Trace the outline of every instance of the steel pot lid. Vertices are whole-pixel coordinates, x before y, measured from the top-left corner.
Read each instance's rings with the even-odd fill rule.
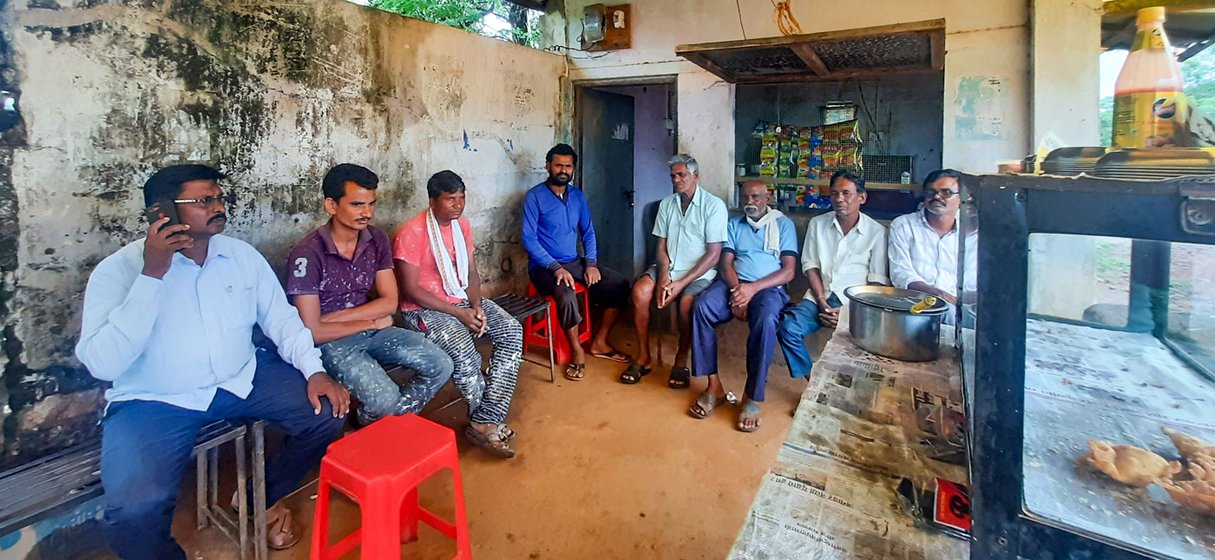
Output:
[[[854,286],[845,290],[845,296],[851,300],[872,307],[894,312],[910,314],[910,308],[930,295],[921,291],[882,286]],[[933,315],[943,313],[949,310],[949,304],[942,299],[938,297],[936,303],[919,314],[924,315]]]

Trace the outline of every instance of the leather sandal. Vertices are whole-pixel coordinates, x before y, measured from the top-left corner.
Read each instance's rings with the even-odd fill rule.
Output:
[[[651,372],[651,368],[647,366],[632,362],[620,376],[619,381],[624,384],[637,384],[641,379],[643,377]]]
[[[704,391],[699,396],[695,402],[688,410],[690,415],[697,419],[705,419],[711,415],[719,403],[719,398],[708,391]]]
[[[516,451],[510,447],[507,437],[503,432],[504,424],[499,424],[496,429],[488,434],[483,434],[471,426],[467,426],[464,432],[466,438],[479,447],[494,454],[504,458],[512,458],[516,456]]]
[[[567,380],[576,381],[584,380],[586,364],[574,364],[572,363],[567,365],[564,374]]]
[[[267,544],[269,548],[276,550],[285,550],[295,545],[301,538],[300,530],[294,522],[292,511],[283,505],[283,514],[267,520]],[[268,518],[270,517],[268,509]]]

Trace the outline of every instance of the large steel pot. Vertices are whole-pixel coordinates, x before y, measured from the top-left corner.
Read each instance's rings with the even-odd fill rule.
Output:
[[[881,286],[855,286],[844,290],[849,302],[849,331],[854,343],[872,353],[890,358],[906,361],[927,361],[939,358],[940,326],[945,313],[949,311],[949,305],[940,299],[932,306],[917,314],[910,313],[910,307],[930,294],[917,291]]]

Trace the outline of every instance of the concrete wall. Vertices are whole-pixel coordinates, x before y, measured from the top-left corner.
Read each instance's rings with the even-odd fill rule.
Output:
[[[1100,144],[1099,91],[1099,71],[1101,0],[1080,0],[1073,2],[1036,2],[1032,10],[1033,31],[1032,36],[1033,67],[1032,78],[1033,146],[1036,152],[1045,143],[1058,143],[1065,146],[1096,146]],[[1096,293],[1096,246],[1094,240],[1080,237],[1041,235],[1030,239],[1030,273],[1032,290],[1029,303],[1031,312],[1079,319],[1091,301],[1075,295]]]
[[[996,171],[996,160],[1019,159],[1029,150],[1030,93],[1029,2],[1010,0],[972,1],[964,0],[874,0],[859,8],[823,5],[805,1],[791,3],[804,32],[809,33],[945,18],[946,22],[942,164],[972,172]],[[734,156],[734,86],[673,55],[676,44],[710,42],[779,36],[770,2],[744,1],[741,11],[733,0],[633,0],[632,5],[632,48],[605,53],[570,53],[570,78],[574,81],[677,74],[679,151],[694,153],[703,163],[706,186],[727,197]],[[550,28],[550,42],[578,48],[581,9],[597,0],[564,0],[551,10],[571,14],[564,29]]]
[[[735,135],[736,159],[750,166],[758,164],[761,141],[752,134],[756,121],[802,126],[822,125],[820,107],[830,101],[851,101],[856,103],[860,129],[865,142],[863,150],[865,155],[915,155],[913,182],[918,183],[927,173],[940,168],[943,127],[942,114],[943,90],[940,72],[877,78],[873,80],[771,85],[736,85]]]
[[[89,432],[99,410],[99,388],[70,355],[79,329],[80,296],[90,270],[100,259],[142,234],[140,185],[162,165],[190,160],[213,161],[232,176],[228,184],[240,197],[227,232],[255,244],[277,266],[295,240],[324,221],[318,182],[330,165],[344,160],[365,164],[381,174],[379,226],[389,230],[425,205],[425,178],[444,167],[459,171],[469,185],[469,216],[476,230],[479,270],[498,289],[518,283],[527,261],[518,243],[521,194],[543,176],[543,154],[559,137],[563,57],[334,0],[271,1],[167,0],[149,2],[41,0],[5,4],[0,19],[5,43],[0,51],[0,78],[20,91],[27,141],[0,151],[0,264],[3,268],[5,358],[4,451],[0,465],[16,463]]]

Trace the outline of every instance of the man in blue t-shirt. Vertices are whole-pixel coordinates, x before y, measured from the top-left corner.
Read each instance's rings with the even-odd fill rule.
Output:
[[[596,237],[587,201],[581,189],[571,183],[578,155],[568,144],[558,144],[546,153],[546,169],[549,175],[546,181],[530,189],[525,196],[522,235],[522,243],[529,256],[529,276],[539,295],[553,297],[557,305],[557,319],[568,340],[572,358],[564,375],[572,381],[580,381],[584,377],[585,353],[578,340],[579,324],[590,317],[582,317],[574,290],[575,281],[585,285],[592,305],[604,309],[602,322],[590,344],[590,355],[622,363],[631,362],[629,356],[612,348],[606,341],[620,310],[630,305],[630,286],[628,280],[618,272],[599,266]],[[577,251],[580,238],[584,251],[583,256]]]
[[[727,227],[727,239],[722,250],[720,277],[696,299],[692,318],[693,372],[695,376],[708,376],[708,386],[688,411],[696,418],[707,418],[726,394],[718,374],[716,327],[735,318],[749,322],[750,332],[747,342],[747,378],[744,401],[737,424],[739,431],[752,432],[760,427],[760,411],[758,403],[764,401],[766,378],[777,340],[780,312],[789,299],[784,286],[794,277],[798,257],[796,231],[793,222],[778,211],[768,207],[769,197],[766,185],[756,180],[743,184],[744,216],[730,218]]]

